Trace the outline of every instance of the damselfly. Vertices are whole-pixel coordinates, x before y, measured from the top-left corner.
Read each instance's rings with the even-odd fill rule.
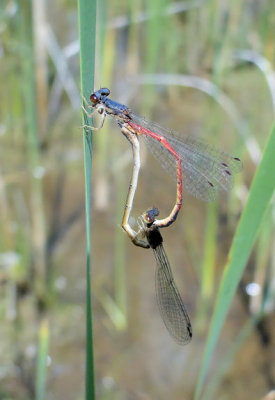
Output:
[[[162,219],[155,219],[154,225],[160,228],[168,226],[174,222],[182,205],[182,186],[184,185],[188,192],[196,197],[206,201],[214,200],[219,189],[228,190],[233,186],[233,174],[240,171],[242,166],[240,159],[229,155],[202,141],[189,136],[182,135],[169,130],[134,114],[128,107],[108,98],[111,91],[107,88],[102,88],[90,95],[91,106],[84,98],[84,106],[94,110],[90,114],[83,105],[84,112],[90,117],[97,113],[102,116],[98,127],[86,126],[89,130],[98,130],[103,126],[106,115],[111,116],[118,124],[122,132],[131,144],[133,152],[133,169],[122,222],[122,226],[135,245],[143,247],[149,247],[144,241],[138,239],[136,233],[129,224],[129,218],[137,185],[140,166],[140,152],[139,137],[143,138],[153,154],[160,162],[163,167],[176,177],[177,187],[175,204],[167,217]]]
[[[143,229],[139,230],[146,236],[149,245],[153,250],[157,265],[155,275],[156,296],[161,316],[168,331],[178,344],[183,345],[187,344],[192,339],[192,327],[185,307],[175,283],[169,261],[163,246],[163,240],[158,226],[154,225],[155,217],[159,214],[158,209],[154,208],[150,210],[147,210],[142,216]]]

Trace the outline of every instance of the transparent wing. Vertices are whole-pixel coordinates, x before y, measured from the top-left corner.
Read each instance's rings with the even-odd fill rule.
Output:
[[[206,201],[213,201],[218,190],[230,190],[233,185],[233,175],[242,169],[242,164],[239,159],[219,150],[205,142],[194,138],[190,136],[185,136],[162,127],[154,122],[148,121],[136,115],[130,114],[133,122],[147,129],[164,137],[176,151],[181,159],[183,174],[183,183],[188,192],[196,197]],[[172,176],[176,176],[176,163],[173,156],[160,142],[149,136],[143,134],[141,136],[148,146],[153,155],[158,159],[164,169],[166,169]]]
[[[186,310],[177,288],[174,281],[168,258],[161,243],[153,250],[157,263],[157,267],[155,276],[156,294],[158,304],[161,316],[168,331],[178,344],[185,345],[192,339],[192,327]]]

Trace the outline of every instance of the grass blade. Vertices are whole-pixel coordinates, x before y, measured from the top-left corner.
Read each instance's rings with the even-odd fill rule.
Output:
[[[92,136],[90,131],[87,135],[84,129],[83,135],[84,157],[85,189],[85,205],[86,227],[86,314],[86,399],[92,400],[95,399],[94,365],[93,346],[92,323],[91,290],[91,272],[90,268],[91,252],[91,239],[90,235],[91,225],[90,211],[91,195],[91,178],[92,156]],[[81,92],[86,99],[93,88],[94,76],[95,54],[96,17],[96,0],[78,0],[79,20],[80,56]],[[87,116],[83,116],[83,123],[89,124],[89,121],[84,120]]]
[[[275,127],[274,125],[264,152],[263,157],[254,177],[248,199],[237,228],[229,254],[228,259],[220,285],[213,316],[207,341],[197,385],[195,395],[195,399],[199,398],[210,361],[233,297],[249,257],[265,213],[275,188],[274,172],[275,168],[275,159],[274,155],[275,141]]]

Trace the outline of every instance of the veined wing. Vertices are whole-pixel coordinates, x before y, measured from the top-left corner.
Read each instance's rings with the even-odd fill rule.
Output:
[[[189,193],[196,197],[206,201],[213,201],[218,190],[230,190],[233,185],[233,175],[241,170],[242,164],[239,159],[228,154],[201,140],[188,136],[182,135],[162,127],[154,122],[148,121],[141,117],[131,114],[133,122],[145,128],[164,137],[180,156],[183,170],[183,183]],[[153,155],[158,159],[161,164],[172,176],[176,176],[176,162],[173,156],[160,142],[145,134],[140,135],[147,144]]]
[[[157,300],[161,316],[168,331],[178,344],[185,345],[192,339],[192,327],[186,310],[177,288],[174,281],[169,261],[162,244],[160,244],[154,249],[153,249],[157,264],[157,267],[155,277],[156,292]]]

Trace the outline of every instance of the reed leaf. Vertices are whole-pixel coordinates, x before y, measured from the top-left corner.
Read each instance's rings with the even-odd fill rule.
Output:
[[[86,305],[86,380],[86,389],[85,398],[91,400],[95,399],[94,365],[93,346],[92,323],[91,290],[91,272],[90,268],[91,256],[91,238],[90,234],[91,226],[90,208],[91,200],[91,178],[92,156],[92,134],[83,130],[84,161],[85,185],[85,206],[86,228]],[[96,0],[91,1],[85,0],[78,0],[80,53],[81,93],[86,99],[93,87],[94,77],[95,53],[96,17]],[[87,116],[83,114],[83,124],[91,124]]]
[[[274,175],[275,165],[274,151],[275,145],[275,125],[272,130],[261,161],[253,180],[249,196],[244,210],[241,217],[235,234],[221,281],[217,297],[214,311],[207,340],[195,394],[195,399],[199,399],[210,362],[213,353],[232,300],[236,290],[258,234],[261,223],[274,191],[275,185]]]

